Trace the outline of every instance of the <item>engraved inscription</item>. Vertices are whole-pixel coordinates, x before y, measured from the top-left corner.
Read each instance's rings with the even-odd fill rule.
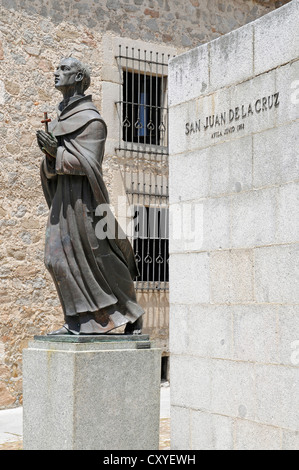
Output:
[[[186,122],[185,127],[185,134],[188,136],[198,133],[212,130],[211,138],[213,139],[221,137],[235,132],[239,132],[245,129],[245,123],[240,122],[255,115],[259,115],[262,113],[268,112],[278,107],[280,103],[280,94],[278,92],[271,95],[260,98],[253,102],[246,105],[244,104],[219,113],[207,116],[203,119],[200,118],[192,122]]]

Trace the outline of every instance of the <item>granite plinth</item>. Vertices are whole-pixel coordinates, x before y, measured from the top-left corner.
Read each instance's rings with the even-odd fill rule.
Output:
[[[64,337],[36,337],[23,352],[24,435],[24,450],[158,450],[159,442],[160,388],[161,351],[153,346],[147,335],[134,336],[130,335],[72,336],[65,335]]]

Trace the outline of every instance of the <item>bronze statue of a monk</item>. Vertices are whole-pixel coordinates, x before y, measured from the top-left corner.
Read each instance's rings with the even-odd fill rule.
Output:
[[[90,75],[88,69],[76,59],[68,58],[62,60],[55,73],[55,86],[63,95],[63,101],[58,105],[58,119],[49,123],[49,132],[37,131],[37,139],[40,149],[45,153],[41,166],[41,180],[44,194],[50,210],[46,233],[45,254],[45,264],[52,276],[64,311],[65,323],[63,327],[51,333],[52,335],[71,334],[103,334],[125,324],[125,334],[141,334],[143,309],[137,303],[133,280],[138,274],[133,250],[127,238],[122,235],[116,220],[109,218],[114,227],[107,227],[107,237],[98,239],[96,235],[96,226],[100,219],[96,210],[101,204],[109,204],[109,199],[102,175],[102,163],[107,130],[105,123],[92,101],[91,95],[85,96],[85,92],[90,84]]]

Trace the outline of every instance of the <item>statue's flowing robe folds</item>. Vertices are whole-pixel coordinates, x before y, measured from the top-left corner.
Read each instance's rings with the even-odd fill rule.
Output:
[[[107,132],[106,125],[92,102],[91,96],[84,96],[73,101],[58,113],[58,119],[50,123],[49,130],[58,140],[57,158],[51,160],[48,156],[44,156],[41,166],[41,178],[44,194],[50,210],[46,233],[45,254],[45,264],[52,276],[64,311],[66,325],[71,332],[86,334],[105,333],[128,322],[133,323],[145,312],[137,303],[133,280],[138,273],[132,248],[113,216],[101,219],[99,208],[101,204],[109,204],[109,199],[102,175],[102,163]],[[96,227],[100,220],[110,221],[106,224],[107,236],[98,238]]]

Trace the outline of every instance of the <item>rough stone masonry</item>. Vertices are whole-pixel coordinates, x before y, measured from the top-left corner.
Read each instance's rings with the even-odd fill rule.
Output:
[[[53,72],[59,58],[69,54],[85,61],[92,67],[92,93],[95,103],[105,117],[105,112],[102,108],[102,76],[103,38],[104,34],[143,40],[152,43],[166,44],[185,50],[216,38],[268,12],[283,3],[274,1],[234,0],[227,1],[209,0],[109,0],[57,1],[2,0],[0,14],[0,170],[1,174],[0,183],[0,408],[20,405],[22,401],[21,353],[29,338],[38,333],[42,333],[58,325],[61,315],[59,302],[43,263],[44,237],[47,212],[40,185],[39,173],[40,155],[36,146],[35,137],[36,130],[40,128],[44,110],[53,115],[58,99],[57,94],[53,93]],[[117,164],[112,155],[107,155],[105,171],[108,189],[112,178],[111,168]]]

